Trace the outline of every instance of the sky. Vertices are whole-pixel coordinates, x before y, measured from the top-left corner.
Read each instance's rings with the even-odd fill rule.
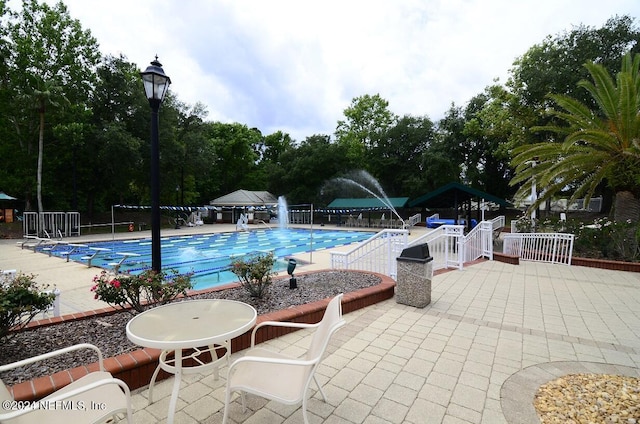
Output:
[[[260,129],[264,136],[281,130],[300,142],[314,134],[334,135],[338,120],[344,119],[344,111],[357,96],[378,94],[389,102],[389,110],[398,115],[428,116],[433,122],[441,119],[452,104],[462,106],[496,80],[504,84],[515,59],[550,35],[555,36],[582,24],[600,29],[611,16],[631,15],[640,26],[640,1],[636,0],[231,0],[112,0],[106,1],[64,0],[72,18],[78,19],[96,38],[103,54],[121,55],[144,70],[157,54],[165,72],[172,79],[171,91],[183,102],[190,105],[200,102],[206,106],[209,121],[236,122]]]

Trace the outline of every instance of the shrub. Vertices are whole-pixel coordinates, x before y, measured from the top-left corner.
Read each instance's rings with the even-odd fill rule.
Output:
[[[555,217],[549,217],[533,222],[526,217],[517,220],[516,226],[517,232],[561,232],[575,235],[573,255],[589,258],[618,260],[634,262],[640,260],[640,225],[629,221],[625,222],[615,222],[607,218],[598,218],[589,223],[574,219],[562,221]]]
[[[581,222],[576,224],[572,224],[572,231],[575,235],[574,254],[582,256],[634,262],[640,258],[640,227],[638,223],[626,222],[615,222],[605,218],[600,218],[587,225]]]
[[[156,272],[152,270],[147,270],[137,275],[120,275],[114,276],[103,270],[100,275],[93,278],[94,285],[91,289],[95,294],[95,298],[106,302],[112,306],[127,310],[132,313],[131,309],[141,313],[145,308],[157,304],[164,304],[171,301],[181,294],[186,295],[187,290],[192,289],[191,275],[180,275],[175,271],[171,271],[170,275],[164,272]]]
[[[258,254],[248,257],[248,259],[238,259],[233,261],[231,265],[231,269],[234,274],[239,277],[241,286],[253,297],[261,298],[265,295],[268,288],[271,284],[273,275],[275,275],[273,268],[275,261],[274,253],[270,252],[265,254]]]
[[[46,286],[41,287],[35,282],[34,275],[18,273],[15,277],[9,277],[0,282],[0,341],[9,338],[11,334],[10,330],[20,329],[25,327],[38,313],[46,311],[53,303],[55,298],[55,294],[43,292]]]

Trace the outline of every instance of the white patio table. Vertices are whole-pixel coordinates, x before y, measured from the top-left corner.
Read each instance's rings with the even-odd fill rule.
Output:
[[[231,353],[230,344],[232,339],[250,330],[256,322],[257,312],[252,306],[238,301],[216,299],[192,300],[176,302],[150,309],[132,318],[126,326],[127,337],[135,344],[145,347],[161,349],[159,364],[151,380],[149,391],[149,403],[153,403],[152,392],[154,383],[160,368],[175,375],[167,419],[168,424],[173,423],[178,394],[183,374],[198,373],[214,369],[217,375],[219,364],[223,359],[228,361]],[[192,357],[199,365],[183,367],[183,360]],[[212,360],[205,362],[200,356],[210,352]],[[217,350],[224,350],[224,354],[218,359]],[[183,357],[183,350],[190,352]]]

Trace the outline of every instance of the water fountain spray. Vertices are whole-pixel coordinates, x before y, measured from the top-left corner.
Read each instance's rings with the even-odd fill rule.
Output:
[[[378,181],[374,177],[364,170],[355,171],[354,175],[363,181],[373,186],[377,193],[373,191],[369,188],[353,179],[342,177],[335,178],[334,181],[345,183],[356,187],[367,192],[375,197],[383,203],[402,223],[402,229],[406,228],[405,221],[400,216],[395,208],[392,204]]]

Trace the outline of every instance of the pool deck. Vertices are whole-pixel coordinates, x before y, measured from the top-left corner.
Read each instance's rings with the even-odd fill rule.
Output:
[[[316,372],[330,403],[325,404],[314,389],[308,406],[312,423],[349,424],[416,423],[530,424],[538,422],[532,400],[539,386],[560,376],[576,372],[612,373],[640,377],[640,274],[591,268],[526,262],[515,265],[494,261],[482,261],[466,268],[435,275],[432,284],[432,303],[423,309],[402,305],[391,299],[346,315],[347,325],[333,338],[327,356]],[[65,290],[86,298],[95,269],[19,249],[15,244],[2,241],[0,245],[0,269],[16,268],[35,273]],[[177,408],[175,423],[221,423],[225,388],[226,366],[217,381],[212,375],[189,375],[184,377]],[[230,416],[232,423],[292,424],[303,422],[300,406],[286,406],[248,395],[248,411],[243,413],[238,398],[233,403]],[[146,387],[133,391],[134,422],[139,423],[165,422],[173,378],[158,383],[155,392],[156,402],[148,406]],[[309,340],[308,333],[296,332],[267,342],[270,348],[302,352]],[[315,252],[311,268],[327,268],[322,252]]]
[[[51,257],[42,253],[34,253],[32,249],[21,249],[18,243],[24,240],[0,240],[0,270],[6,270],[15,269],[27,274],[34,274],[39,284],[48,285],[51,289],[55,287],[61,291],[60,306],[62,315],[107,307],[106,303],[94,299],[90,289],[93,285],[92,279],[100,273],[100,268],[90,267],[80,263],[68,262],[63,258],[57,257]],[[349,250],[350,246],[344,246],[333,249],[322,250],[291,256],[298,260],[297,273],[329,268],[330,260],[330,251]],[[166,237],[227,232],[237,232],[235,224],[211,224],[194,227],[183,227],[179,229],[163,229],[161,236]],[[142,238],[150,238],[152,233],[148,230],[122,233],[87,235],[65,239],[71,243],[80,244],[114,239],[119,240]],[[373,229],[313,225],[315,230],[328,229],[336,229],[365,231]],[[412,238],[422,233],[425,229],[421,228],[412,231]],[[264,229],[264,226],[250,225],[248,230],[257,229]],[[291,226],[298,228],[309,228],[309,226]]]

